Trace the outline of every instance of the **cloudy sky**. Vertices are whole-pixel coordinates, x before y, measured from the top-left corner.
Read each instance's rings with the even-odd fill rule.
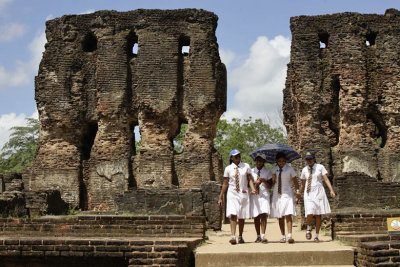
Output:
[[[82,14],[104,9],[126,11],[141,8],[152,9],[201,8],[216,13],[219,17],[217,35],[221,58],[228,68],[228,108],[223,118],[246,118],[250,117],[266,119],[273,123],[278,122],[286,73],[286,65],[289,61],[291,33],[289,27],[289,20],[291,16],[329,14],[348,11],[363,13],[383,14],[387,8],[400,9],[400,0],[242,0],[107,0],[71,0],[67,1],[45,0],[0,0],[0,143],[0,148],[9,139],[9,127],[24,124],[25,118],[38,116],[34,99],[34,80],[46,41],[45,33],[45,21],[68,14]]]

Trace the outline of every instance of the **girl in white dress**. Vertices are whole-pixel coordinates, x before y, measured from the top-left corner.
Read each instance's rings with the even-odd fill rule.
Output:
[[[296,190],[296,194],[298,197],[300,196],[298,188],[297,178],[297,174],[291,166],[286,165],[286,157],[284,153],[278,153],[276,156],[277,165],[271,170],[272,174],[272,181],[274,185],[273,195],[272,202],[271,217],[278,218],[279,220],[279,226],[281,231],[282,237],[280,241],[282,243],[286,243],[285,226],[285,218],[286,220],[288,235],[288,243],[294,243],[294,240],[292,236],[292,215],[296,217],[294,193],[290,185],[291,180]]]
[[[224,175],[224,180],[218,202],[218,204],[222,209],[223,196],[228,189],[227,198],[226,217],[230,218],[231,233],[232,235],[229,241],[232,245],[237,244],[235,233],[236,235],[236,229],[237,219],[239,222],[239,230],[238,243],[244,243],[242,235],[244,227],[244,223],[245,219],[250,218],[248,185],[250,185],[251,190],[251,194],[255,194],[255,191],[250,166],[246,163],[242,163],[239,150],[235,149],[230,152],[231,164],[225,168]]]
[[[305,215],[307,219],[307,226],[306,237],[308,240],[311,239],[312,226],[311,226],[313,215],[316,219],[316,232],[314,240],[315,242],[319,242],[319,232],[321,224],[321,215],[330,213],[331,211],[330,207],[323,185],[322,181],[324,180],[328,187],[330,191],[330,195],[335,199],[335,194],[331,184],[327,175],[327,172],[324,166],[315,162],[315,152],[310,150],[305,152],[305,158],[307,166],[303,168],[301,175],[301,185],[300,192],[304,192],[304,197]]]
[[[265,235],[267,223],[267,215],[270,214],[270,197],[269,188],[271,188],[271,183],[272,175],[270,171],[264,167],[266,156],[261,153],[255,156],[256,166],[252,170],[252,174],[255,187],[257,194],[250,196],[250,216],[254,218],[254,223],[257,234],[257,238],[255,241],[256,243],[260,242],[267,243],[268,241]],[[261,229],[261,235],[260,232],[260,227]]]

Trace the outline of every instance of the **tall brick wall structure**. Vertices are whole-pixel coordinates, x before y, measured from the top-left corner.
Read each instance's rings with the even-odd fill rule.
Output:
[[[302,152],[308,149],[314,149],[317,153],[317,161],[325,165],[334,178],[342,175],[342,173],[360,173],[361,184],[363,174],[385,182],[400,182],[400,50],[398,44],[400,40],[400,12],[390,8],[384,15],[349,13],[315,16],[301,16],[291,18],[292,43],[291,48],[291,56],[284,94],[284,123],[288,131],[289,143]]]
[[[91,210],[103,205],[108,209],[115,209],[115,200],[131,189],[149,188],[156,193],[159,186],[186,189],[201,188],[203,183],[216,180],[222,173],[221,159],[213,147],[217,122],[226,108],[226,68],[220,60],[215,32],[218,18],[215,14],[202,10],[187,9],[183,10],[136,10],[127,12],[103,11],[81,15],[69,15],[46,22],[47,43],[35,85],[35,93],[41,126],[37,154],[28,174],[24,176],[25,188],[30,191],[60,190],[62,199],[72,205]],[[184,140],[184,152],[180,154],[174,152],[172,139],[177,136],[183,123],[189,125]],[[136,156],[134,129],[138,125],[142,140],[140,153]],[[182,51],[182,47],[189,47],[189,52]]]

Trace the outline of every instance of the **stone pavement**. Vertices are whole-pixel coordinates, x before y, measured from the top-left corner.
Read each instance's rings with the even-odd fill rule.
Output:
[[[230,228],[229,224],[224,224],[221,231],[218,232],[210,231],[206,233],[209,238],[204,245],[197,248],[195,253],[196,267],[209,266],[306,266],[311,265],[318,266],[353,266],[354,258],[354,252],[352,247],[345,246],[336,241],[332,241],[330,235],[320,232],[320,242],[316,243],[305,239],[305,231],[301,231],[298,226],[294,223],[293,232],[294,244],[279,243],[280,237],[280,231],[277,219],[268,219],[266,235],[269,241],[267,244],[255,243],[256,235],[255,228],[252,220],[247,220],[245,224],[243,236],[246,243],[234,245],[229,244],[230,232]],[[313,239],[315,232],[313,230]]]

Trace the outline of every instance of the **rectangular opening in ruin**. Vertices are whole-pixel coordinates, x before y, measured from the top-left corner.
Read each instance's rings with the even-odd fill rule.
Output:
[[[181,53],[185,56],[187,56],[188,55],[190,50],[190,46],[182,46]]]
[[[138,52],[138,43],[134,43],[133,47],[132,48],[132,54],[135,56],[137,56]]]
[[[328,44],[329,36],[329,34],[325,31],[320,30],[318,34],[319,42],[320,49],[324,49],[327,48]]]
[[[375,45],[375,44],[377,33],[373,32],[368,32],[366,36],[366,46],[371,46]]]
[[[189,55],[190,49],[190,38],[188,36],[182,35],[179,40],[179,45],[181,54],[184,56],[185,56]]]
[[[131,58],[136,57],[138,53],[138,37],[134,31],[131,31],[126,38],[127,44],[127,49],[128,57]]]
[[[184,140],[185,134],[188,128],[188,124],[186,123],[181,123],[180,127],[180,131],[179,133],[173,140],[174,151],[179,154],[183,152],[184,148]]]
[[[87,34],[86,34],[82,42],[82,50],[85,52],[92,52],[96,50],[97,50],[97,39],[95,35],[91,32]]]

